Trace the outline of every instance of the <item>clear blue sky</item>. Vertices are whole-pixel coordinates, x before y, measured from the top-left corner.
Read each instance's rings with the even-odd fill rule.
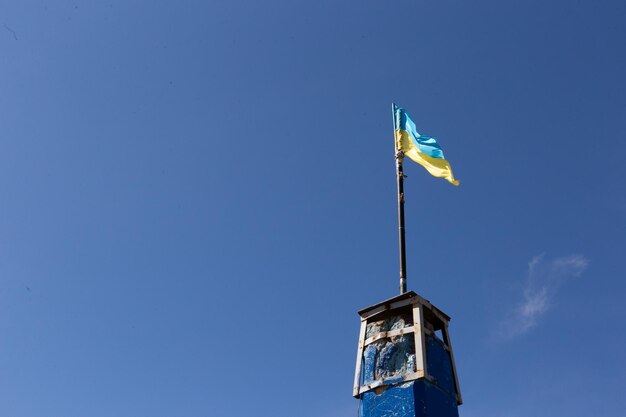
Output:
[[[458,188],[428,175],[421,166],[406,161],[408,284],[452,317],[451,330],[464,400],[461,417],[554,417],[625,416],[626,342],[625,268],[626,258],[626,81],[626,3],[617,0],[439,1],[126,1],[5,1],[0,7],[0,414],[7,417],[345,417],[356,416],[358,402],[351,397],[358,328],[357,310],[397,294],[396,204],[391,111],[392,100],[407,109],[423,134],[437,137],[462,184]]]

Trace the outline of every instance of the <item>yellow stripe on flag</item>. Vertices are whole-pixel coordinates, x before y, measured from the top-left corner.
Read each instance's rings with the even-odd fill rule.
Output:
[[[432,175],[440,178],[444,178],[457,187],[459,185],[459,181],[454,178],[450,164],[446,159],[434,158],[419,151],[417,147],[413,142],[409,133],[402,129],[396,129],[395,131],[396,149],[401,150],[404,154],[417,163],[421,165]]]

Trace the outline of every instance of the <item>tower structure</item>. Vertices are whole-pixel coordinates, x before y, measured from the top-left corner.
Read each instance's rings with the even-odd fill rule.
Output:
[[[462,403],[448,326],[450,317],[434,306],[427,300],[411,291],[358,311],[361,321],[353,393],[361,401],[360,412],[361,417],[458,417],[457,406]]]
[[[398,206],[398,229],[400,264],[400,295],[359,311],[361,322],[353,391],[353,395],[361,401],[360,417],[458,417],[458,407],[462,402],[448,327],[451,318],[413,291],[407,293],[405,228],[404,213],[404,183],[403,162],[405,155],[421,165],[434,176],[444,178],[454,185],[460,184],[453,176],[449,162],[444,159],[443,152],[435,138],[418,134],[415,124],[404,109],[392,104],[393,115]]]

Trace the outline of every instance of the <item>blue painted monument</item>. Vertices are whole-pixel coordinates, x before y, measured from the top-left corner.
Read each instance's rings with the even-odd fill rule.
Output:
[[[462,403],[448,328],[450,318],[424,298],[411,291],[359,311],[361,322],[353,395],[361,401],[360,412],[361,417],[458,417],[457,406]]]

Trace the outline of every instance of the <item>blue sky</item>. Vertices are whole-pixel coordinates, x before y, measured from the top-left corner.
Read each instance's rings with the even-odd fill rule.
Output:
[[[624,256],[626,245],[625,143],[626,119],[626,3],[619,1],[317,1],[10,2],[0,7],[0,415],[15,417],[133,417],[212,416],[333,417],[356,416],[358,402],[350,397],[359,325],[357,310],[397,294],[397,227],[391,108],[393,101],[407,109],[423,134],[437,137],[462,185],[456,188],[406,161],[408,286],[452,316],[451,333],[464,400],[461,417],[625,416],[626,357]]]

